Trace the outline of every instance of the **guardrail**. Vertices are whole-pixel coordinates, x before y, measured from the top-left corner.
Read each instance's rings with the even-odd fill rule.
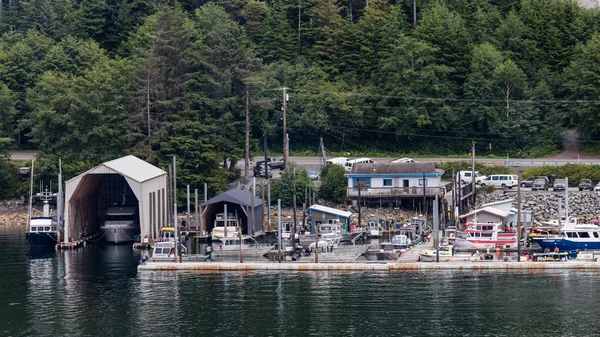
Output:
[[[516,161],[512,160],[508,161],[504,161],[506,166],[546,166],[544,165],[558,166],[570,164],[581,164],[596,165],[600,165],[600,160],[580,160],[574,159],[576,160],[520,160]]]

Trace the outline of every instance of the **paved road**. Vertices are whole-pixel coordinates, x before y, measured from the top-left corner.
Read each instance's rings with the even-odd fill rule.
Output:
[[[37,152],[24,152],[20,151],[22,152],[11,152],[10,151],[9,156],[12,161],[29,161],[31,160],[37,156]]]

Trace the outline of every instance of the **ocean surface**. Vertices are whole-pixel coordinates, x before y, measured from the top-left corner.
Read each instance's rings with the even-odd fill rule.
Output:
[[[141,256],[128,245],[116,246],[97,244],[75,251],[31,251],[21,228],[11,229],[0,227],[0,336],[599,336],[598,323],[600,289],[598,282],[600,274],[586,271],[516,272],[483,271],[479,272],[357,272],[353,273],[307,272],[238,272],[216,273],[184,272],[139,272],[135,269]]]

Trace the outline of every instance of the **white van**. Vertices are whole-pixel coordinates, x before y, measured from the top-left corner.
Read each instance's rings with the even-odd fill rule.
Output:
[[[359,163],[375,163],[372,159],[368,158],[358,158],[356,159],[347,161],[344,165],[347,172],[352,171],[352,168],[354,164]]]
[[[472,181],[472,171],[461,171],[459,172],[460,180],[463,182],[467,183],[471,183]],[[477,184],[481,184],[481,182],[487,179],[487,176],[482,175],[477,171],[475,171],[475,183]]]
[[[484,180],[479,184],[482,186],[494,186],[500,188],[510,188],[518,186],[518,175],[507,175],[499,174],[497,175],[490,175]]]
[[[344,167],[345,163],[349,161],[350,159],[346,157],[336,157],[326,160],[327,164],[332,164],[339,165]]]

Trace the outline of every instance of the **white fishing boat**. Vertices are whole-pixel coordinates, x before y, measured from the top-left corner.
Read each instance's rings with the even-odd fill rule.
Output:
[[[226,220],[224,213],[217,213],[216,217],[212,231],[212,239],[217,240],[225,238],[237,238],[239,235],[238,231],[240,222],[236,214],[227,212],[229,213]]]
[[[212,256],[239,256],[240,252],[244,256],[264,256],[272,249],[271,245],[260,244],[253,238],[249,236],[244,236],[241,244],[239,238],[233,238],[229,237],[224,239],[213,240],[213,247]]]
[[[453,246],[449,245],[439,247],[439,260],[440,262],[447,261],[465,261],[476,260],[475,254],[456,254],[454,250]],[[419,254],[419,261],[424,262],[434,262],[438,257],[438,255],[435,249],[430,250],[426,250],[420,253]]]
[[[371,237],[380,237],[382,229],[377,219],[371,218],[372,219],[368,219],[367,224],[366,230],[370,238]]]

